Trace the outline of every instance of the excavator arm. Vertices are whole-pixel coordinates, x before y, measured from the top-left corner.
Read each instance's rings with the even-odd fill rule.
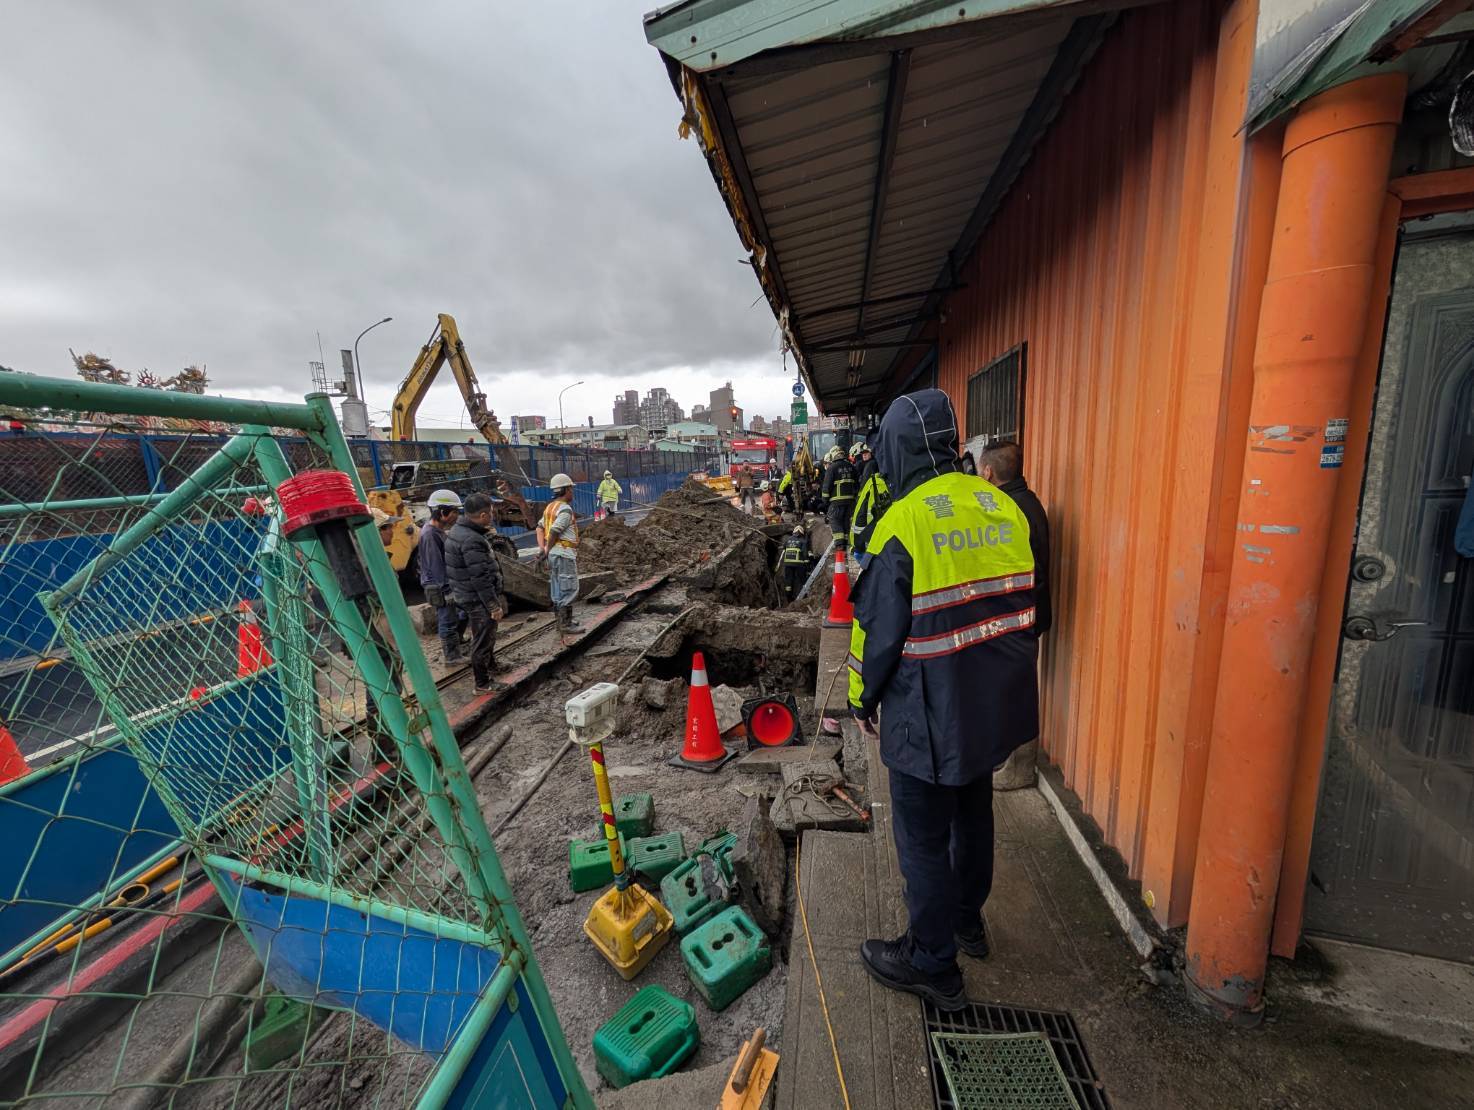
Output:
[[[493,411],[487,407],[485,394],[479,390],[479,385],[454,320],[449,314],[440,314],[439,322],[442,345],[472,421],[487,441],[494,444],[505,444],[509,441],[500,429],[500,423]]]
[[[480,389],[453,316],[441,313],[435,329],[400,386],[393,403],[391,415],[391,438],[397,442],[416,438],[415,416],[420,405],[443,365],[448,361],[473,423],[489,443],[501,445],[508,442],[493,411],[486,405],[486,396]]]

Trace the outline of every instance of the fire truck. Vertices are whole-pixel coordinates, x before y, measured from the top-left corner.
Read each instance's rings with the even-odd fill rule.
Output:
[[[730,454],[731,460],[729,472],[734,479],[744,464],[749,464],[755,476],[759,481],[771,478],[777,469],[780,445],[777,439],[770,437],[750,436],[744,439],[733,439],[730,443]]]

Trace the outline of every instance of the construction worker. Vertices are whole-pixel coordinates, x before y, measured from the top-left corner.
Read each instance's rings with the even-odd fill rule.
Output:
[[[611,471],[605,470],[603,479],[597,489],[597,499],[599,503],[602,518],[612,517],[617,512],[619,500],[624,490],[614,477]]]
[[[461,498],[453,490],[441,489],[431,493],[427,499],[430,516],[421,528],[418,546],[418,574],[426,600],[436,611],[438,637],[442,646],[443,660],[448,665],[464,658],[461,648],[462,636],[470,618],[448,597],[445,557],[446,535],[458,522],[463,506]]]
[[[1007,494],[959,468],[955,416],[945,393],[932,388],[901,397],[889,407],[878,431],[876,456],[893,500],[870,537],[871,560],[855,582],[848,703],[867,735],[878,735],[881,760],[890,771],[891,815],[906,898],[910,929],[896,940],[867,939],[860,948],[868,973],[888,987],[920,995],[949,1012],[966,1006],[957,951],[981,958],[989,953],[979,914],[993,884],[992,771],[1038,731],[1034,581],[1028,519]]]
[[[488,537],[492,524],[492,499],[484,493],[472,493],[465,500],[463,517],[446,533],[444,548],[446,576],[452,599],[468,616],[471,633],[470,656],[475,694],[491,693],[491,675],[502,668],[495,661],[496,622],[505,614],[502,574]]]
[[[843,549],[847,545],[851,515],[858,486],[856,470],[841,447],[835,446],[826,455],[827,463],[820,493],[826,504],[826,517],[838,547]]]
[[[578,543],[578,525],[572,502],[574,494],[574,482],[566,473],[555,474],[550,483],[554,498],[545,509],[536,532],[539,551],[548,564],[551,598],[560,632],[581,632],[582,628],[573,617],[572,608],[578,589],[576,558]]]
[[[857,446],[858,450],[855,462],[857,467],[859,483],[862,487],[871,476],[878,472],[878,467],[868,442],[862,440]]]
[[[754,495],[755,476],[750,463],[744,462],[737,473],[735,483],[739,498],[740,505],[744,511],[750,512]]]
[[[786,510],[790,512],[795,511],[795,501],[792,489],[794,469],[790,466],[783,474],[778,486],[778,495]]]
[[[810,553],[808,537],[802,525],[795,525],[780,552],[777,569],[781,577],[781,586],[786,598],[791,602],[795,600],[810,571]]]
[[[849,542],[849,549],[863,568],[868,559],[869,540],[878,522],[889,506],[889,492],[884,479],[877,468],[872,471],[867,479],[863,480],[852,512]]]

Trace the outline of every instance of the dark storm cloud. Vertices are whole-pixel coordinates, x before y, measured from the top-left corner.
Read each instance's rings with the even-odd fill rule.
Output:
[[[319,329],[331,365],[362,327],[386,314],[396,319],[371,338],[371,388],[386,388],[404,372],[441,310],[454,312],[485,376],[516,371],[609,379],[681,365],[732,377],[732,367],[776,365],[773,322],[755,283],[697,148],[676,138],[678,106],[657,55],[643,40],[639,15],[651,0],[577,4],[59,3],[5,5],[0,25],[0,363],[46,373],[70,372],[66,347],[97,349],[125,366],[171,372],[187,362],[206,361],[220,390],[303,386]]]

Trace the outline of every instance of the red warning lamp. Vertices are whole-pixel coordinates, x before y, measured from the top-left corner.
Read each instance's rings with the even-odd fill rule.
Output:
[[[797,704],[792,694],[781,696],[773,696],[750,699],[742,705],[742,713],[750,748],[769,747],[779,747],[804,743]]]

